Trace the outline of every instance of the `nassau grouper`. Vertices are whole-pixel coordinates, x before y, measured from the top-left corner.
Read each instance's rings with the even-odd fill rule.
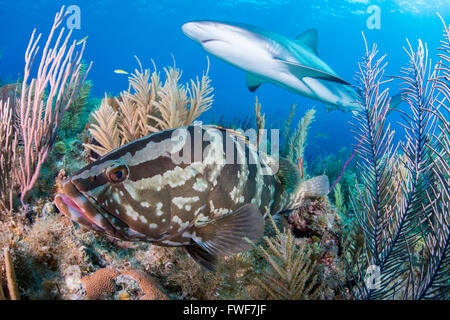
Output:
[[[329,189],[328,176],[319,176],[301,183],[298,168],[287,160],[274,158],[257,149],[236,132],[213,126],[194,125],[186,127],[158,132],[134,141],[115,150],[93,162],[59,185],[55,199],[55,203],[59,210],[76,222],[115,238],[127,241],[143,241],[165,246],[184,246],[189,254],[201,265],[210,270],[214,270],[218,256],[232,255],[247,250],[250,246],[245,238],[257,242],[263,234],[264,216],[298,208],[305,198],[326,196]]]

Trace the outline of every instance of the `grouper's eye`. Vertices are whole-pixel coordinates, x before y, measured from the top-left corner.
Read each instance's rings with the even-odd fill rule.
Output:
[[[121,165],[119,166],[114,168],[109,171],[108,176],[111,182],[114,183],[119,183],[125,180],[128,176],[128,170],[127,166],[123,165]]]

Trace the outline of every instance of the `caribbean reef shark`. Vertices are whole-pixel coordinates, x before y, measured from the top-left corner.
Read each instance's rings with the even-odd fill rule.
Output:
[[[356,100],[356,90],[347,82],[339,77],[318,55],[317,49],[318,43],[318,34],[316,29],[309,29],[294,40],[280,34],[254,26],[235,23],[225,23],[213,21],[197,21],[187,23],[182,26],[182,30],[189,38],[200,43],[206,51],[219,58],[246,72],[246,82],[250,91],[254,92],[262,83],[271,83],[298,94],[324,103],[327,111],[338,109],[344,111],[358,111],[360,107]],[[401,100],[397,96],[394,103],[398,104]]]

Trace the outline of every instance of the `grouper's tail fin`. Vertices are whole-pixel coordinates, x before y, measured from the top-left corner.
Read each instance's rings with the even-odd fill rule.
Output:
[[[295,192],[291,194],[286,207],[285,206],[285,210],[290,210],[297,209],[303,206],[305,202],[303,202],[307,199],[323,197],[327,196],[329,192],[329,180],[327,175],[321,175],[308,180],[301,182]]]
[[[329,191],[330,186],[329,184],[329,180],[328,176],[324,175],[320,176],[318,176],[303,182],[301,188],[301,192],[303,192],[304,197],[312,198],[317,197],[323,197],[327,195]]]

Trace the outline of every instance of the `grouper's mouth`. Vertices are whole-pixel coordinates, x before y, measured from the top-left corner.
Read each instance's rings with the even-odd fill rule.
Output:
[[[96,204],[94,200],[80,192],[69,179],[60,185],[55,196],[54,202],[58,209],[72,220],[87,227],[114,237],[118,237],[118,228],[112,225],[111,220],[117,223],[123,224],[123,222],[117,220],[117,218],[111,216],[108,212],[98,205]]]

